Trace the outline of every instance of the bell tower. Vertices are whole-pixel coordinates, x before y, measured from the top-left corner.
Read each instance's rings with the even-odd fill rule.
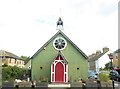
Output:
[[[61,18],[60,16],[57,22],[57,26],[56,30],[63,30],[63,22]]]

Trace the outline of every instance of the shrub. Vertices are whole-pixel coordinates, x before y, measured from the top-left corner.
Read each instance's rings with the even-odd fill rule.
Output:
[[[2,70],[2,80],[4,81],[9,80],[7,81],[17,79],[23,79],[25,74],[26,76],[28,73],[28,71],[24,69],[14,66],[13,67],[9,66],[7,67],[3,67]]]
[[[7,66],[9,65],[6,64],[2,65],[2,67],[9,67]]]
[[[108,82],[109,78],[110,79],[109,75],[102,73],[100,74],[99,75],[99,79],[104,82]]]

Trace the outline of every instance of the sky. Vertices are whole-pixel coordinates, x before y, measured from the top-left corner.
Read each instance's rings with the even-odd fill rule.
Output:
[[[86,55],[89,55],[93,53],[97,50],[102,50],[103,47],[107,47],[109,48],[111,52],[113,52],[118,49],[118,1],[120,0],[0,0],[0,50],[5,50],[9,52],[11,52],[19,56],[23,56],[22,55],[31,57],[37,50],[41,48],[41,46],[51,38],[58,30],[56,30],[56,23],[59,17],[61,17],[63,21],[64,26],[64,30],[62,30]]]

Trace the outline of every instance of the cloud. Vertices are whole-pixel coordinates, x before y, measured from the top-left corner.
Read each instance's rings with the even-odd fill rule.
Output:
[[[0,36],[0,41],[4,43],[0,45],[1,49],[6,49],[11,50],[15,50],[14,54],[16,51],[19,55],[23,55],[21,51],[17,51],[20,50],[24,50],[24,55],[30,56],[38,49],[51,37],[57,32],[56,29],[56,23],[58,19],[59,16],[61,16],[64,23],[64,28],[63,32],[79,47],[88,54],[91,54],[91,52],[103,47],[105,44],[105,46],[109,45],[115,49],[116,44],[117,44],[116,40],[117,40],[116,36],[117,32],[116,33],[117,27],[117,10],[117,0],[58,0],[28,0],[2,0],[0,4],[0,27],[1,33],[5,33],[1,35]],[[115,44],[111,44],[111,41],[107,39],[112,39],[114,43]],[[11,43],[11,39],[15,41],[16,43],[12,42]],[[112,37],[110,36],[114,33],[115,36]],[[20,45],[22,41],[24,44]],[[4,40],[8,40],[9,41],[4,41]],[[60,13],[60,9],[61,7],[61,11]],[[44,38],[44,40],[42,39],[40,38]],[[7,44],[10,43],[9,45]],[[25,48],[26,50],[23,49]],[[27,51],[30,50],[32,51]]]
[[[104,16],[107,16],[115,12],[116,10],[117,12],[117,7],[118,7],[117,3],[111,3],[113,4],[109,3],[101,3],[98,10],[98,14],[100,14]]]

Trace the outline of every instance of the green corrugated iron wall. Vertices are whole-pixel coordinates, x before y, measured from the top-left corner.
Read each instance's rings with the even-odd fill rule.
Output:
[[[71,43],[66,40],[67,41],[67,45],[65,49],[61,51],[63,52],[62,53],[68,62],[68,80],[70,81],[74,81],[79,79],[80,78],[87,78],[88,74],[88,64],[87,59],[84,58],[86,57],[83,57]],[[44,49],[37,55],[32,59],[32,80],[37,80],[37,81],[42,78],[48,78],[49,82],[51,78],[51,64],[58,52],[58,51],[54,49],[53,45],[53,41],[51,41],[47,46],[45,50]],[[60,36],[62,35],[57,35]],[[78,68],[80,69],[77,69]]]
[[[29,68],[31,65],[31,60],[30,60],[25,64],[25,68],[29,69]]]

